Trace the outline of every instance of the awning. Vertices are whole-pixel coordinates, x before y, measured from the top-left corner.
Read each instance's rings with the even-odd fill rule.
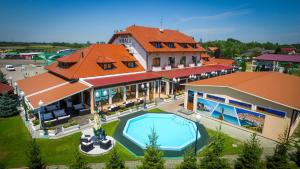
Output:
[[[44,104],[44,106],[46,106],[53,103],[68,97],[83,91],[89,88],[89,86],[84,84],[80,82],[73,82],[75,83],[70,83],[64,84],[60,86],[53,88],[48,89],[50,90],[41,91],[43,92],[38,92],[35,94],[31,95],[27,97],[26,98],[33,109],[37,109],[39,106],[38,104],[40,100],[42,100]]]
[[[110,76],[112,77],[98,78],[84,80],[95,87],[100,87],[116,85],[131,83],[156,79],[159,79],[163,77],[171,79],[175,77],[176,78],[180,77],[180,78],[184,77],[188,77],[190,75],[195,75],[203,73],[206,73],[214,71],[228,70],[233,68],[232,66],[220,65],[212,65],[210,66],[192,67],[180,69],[175,69],[157,72],[149,72],[139,73],[128,75]]]

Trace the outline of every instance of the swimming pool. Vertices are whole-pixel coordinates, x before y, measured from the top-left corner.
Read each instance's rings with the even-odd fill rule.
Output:
[[[183,149],[188,145],[194,142],[196,138],[196,125],[194,122],[173,114],[155,113],[148,113],[129,119],[126,124],[123,131],[123,135],[130,140],[145,150],[147,144],[150,142],[148,137],[151,133],[153,128],[158,136],[157,144],[159,145],[159,149],[164,150],[174,150],[179,151]],[[198,131],[198,140],[201,136]]]

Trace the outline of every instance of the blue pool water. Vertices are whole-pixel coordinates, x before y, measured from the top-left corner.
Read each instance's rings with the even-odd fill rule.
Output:
[[[133,118],[127,121],[126,125],[123,131],[123,135],[138,145],[144,149],[149,142],[148,136],[152,133],[151,132],[153,128],[158,136],[158,144],[160,149],[165,150],[181,150],[191,143],[195,141],[196,135],[196,123],[173,114],[148,113],[143,115]],[[198,131],[198,138],[200,138],[200,134]]]

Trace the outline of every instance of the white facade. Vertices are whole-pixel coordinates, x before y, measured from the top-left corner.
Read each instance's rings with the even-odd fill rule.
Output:
[[[111,43],[114,44],[125,44],[126,47],[133,56],[140,62],[144,69],[148,71],[152,71],[168,70],[172,67],[168,66],[169,64],[169,57],[174,57],[175,59],[174,67],[172,68],[181,68],[195,66],[200,66],[200,52],[164,52],[158,53],[160,52],[148,54],[147,53],[143,48],[132,36],[128,35],[120,35]],[[160,66],[154,67],[153,64],[153,59],[155,58],[160,58]],[[183,56],[187,57],[186,58],[185,65],[180,64],[180,61]],[[199,63],[197,64],[193,63],[193,55],[196,59],[196,63]]]

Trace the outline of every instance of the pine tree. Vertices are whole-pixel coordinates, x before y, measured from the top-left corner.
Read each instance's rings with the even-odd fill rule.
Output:
[[[196,156],[194,154],[192,147],[191,147],[189,148],[188,148],[186,152],[184,154],[183,160],[179,166],[178,165],[177,169],[198,169],[197,160]]]
[[[0,72],[0,83],[8,84],[8,82],[6,78],[4,73],[1,71]]]
[[[290,148],[291,140],[288,136],[288,132],[289,131],[285,130],[284,134],[280,136],[279,140],[281,141],[276,145],[274,153],[272,156],[267,156],[267,160],[266,164],[268,169],[287,169],[291,167],[289,167],[288,158],[288,151]]]
[[[224,148],[224,137],[223,135],[219,130],[216,135],[215,135],[213,139],[214,139],[210,146],[208,150],[205,154],[203,158],[200,162],[200,169],[229,169],[230,167],[228,163],[228,162],[221,158]]]
[[[17,107],[17,103],[16,100],[11,97],[7,94],[2,94],[4,95],[0,95],[0,117],[6,117],[14,115],[18,113]]]
[[[152,129],[152,133],[148,136],[149,138],[149,144],[148,144],[144,153],[144,158],[142,161],[142,166],[138,167],[141,169],[164,169],[164,159],[162,158],[163,154],[163,152],[157,149],[160,147],[157,145],[157,141],[158,137],[154,129]]]
[[[70,166],[69,169],[91,169],[88,165],[86,161],[84,159],[80,154],[78,151],[79,150],[74,150],[74,157],[73,161]]]
[[[244,145],[242,151],[237,160],[235,163],[235,169],[259,169],[263,168],[263,164],[261,160],[262,150],[262,149],[260,146],[259,140],[257,138],[255,132],[251,137],[251,139],[244,143]]]
[[[46,165],[45,164],[42,160],[41,154],[40,153],[40,149],[35,139],[33,139],[30,145],[29,151],[28,154],[28,168],[31,169],[46,169]]]
[[[112,153],[109,160],[106,164],[105,169],[125,169],[126,167],[125,168],[125,163],[120,157],[118,153],[116,148],[113,148]]]

